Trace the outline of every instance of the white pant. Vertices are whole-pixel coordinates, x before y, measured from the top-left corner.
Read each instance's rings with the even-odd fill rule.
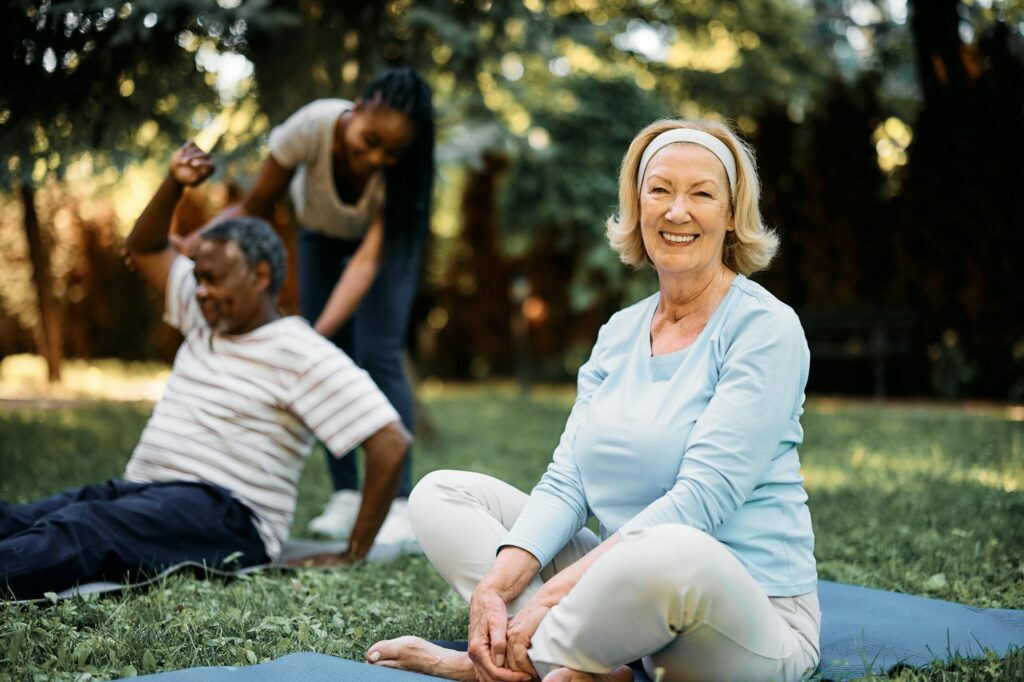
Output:
[[[819,659],[820,613],[816,591],[795,597],[769,598],[727,548],[706,533],[673,523],[630,533],[590,567],[570,593],[544,617],[531,641],[530,657],[540,675],[562,666],[593,673],[606,673],[616,666],[641,658],[649,675],[663,667],[665,682],[688,680],[799,680],[813,673]],[[497,550],[528,499],[526,494],[495,478],[471,472],[439,471],[427,475],[415,488],[409,500],[412,525],[425,554],[447,583],[468,601],[474,589],[493,564]],[[583,528],[509,607],[512,614],[551,576],[576,561],[600,542],[592,532]]]

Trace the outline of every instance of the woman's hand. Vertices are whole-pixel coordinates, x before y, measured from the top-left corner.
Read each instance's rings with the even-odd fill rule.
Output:
[[[622,537],[615,533],[570,566],[564,568],[546,582],[528,601],[507,626],[507,667],[515,671],[526,673],[532,678],[539,677],[528,653],[532,639],[543,619],[547,616],[551,609],[560,603],[572,590],[590,567],[606,552],[617,544]]]
[[[526,604],[515,616],[508,625],[507,646],[508,667],[514,670],[526,673],[535,678],[539,677],[528,654],[532,639],[540,624],[554,606],[561,602],[576,584],[589,563],[585,563],[585,557],[575,564],[564,569],[550,579],[530,598]]]
[[[213,173],[215,167],[211,156],[198,147],[195,143],[190,141],[178,149],[172,156],[170,164],[169,174],[176,182],[185,187],[193,187],[199,185]]]
[[[508,625],[507,605],[497,591],[478,587],[471,597],[468,654],[476,669],[478,678],[484,682],[525,682],[531,678],[530,674],[515,671],[506,667],[506,632]]]
[[[544,602],[535,596],[516,615],[508,624],[507,633],[507,649],[506,654],[507,664],[510,669],[528,674],[532,678],[537,678],[538,674],[529,657],[528,652],[532,638],[540,623],[550,610],[553,605]]]

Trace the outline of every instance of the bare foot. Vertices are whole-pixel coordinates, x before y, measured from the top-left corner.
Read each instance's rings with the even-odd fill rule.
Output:
[[[565,667],[555,669],[545,676],[543,682],[632,682],[634,678],[632,669],[625,665],[621,665],[606,674],[594,674],[578,671]]]
[[[476,682],[475,669],[467,653],[446,649],[421,638],[413,636],[405,636],[378,642],[369,648],[366,654],[366,661],[374,665],[428,674],[462,682]]]

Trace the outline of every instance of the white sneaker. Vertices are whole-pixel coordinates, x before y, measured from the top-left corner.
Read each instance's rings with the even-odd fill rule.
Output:
[[[309,522],[308,529],[312,532],[338,540],[343,540],[349,537],[357,516],[363,498],[359,491],[347,489],[336,491],[332,496],[321,514]]]
[[[396,545],[401,547],[402,552],[414,552],[419,551],[419,544],[412,527],[409,515],[407,498],[396,498],[393,502],[386,518],[376,539],[376,543],[383,545]]]

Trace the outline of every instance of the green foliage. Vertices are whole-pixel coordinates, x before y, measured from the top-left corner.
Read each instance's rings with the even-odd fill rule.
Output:
[[[652,93],[639,88],[632,79],[618,78],[608,81],[570,76],[553,83],[536,102],[529,102],[530,92],[536,98],[540,90],[534,83],[517,84],[514,91],[517,101],[525,101],[531,105],[533,125],[549,133],[550,144],[544,144],[544,137],[535,145],[523,139],[518,164],[510,171],[504,195],[506,225],[509,231],[536,230],[549,225],[564,226],[555,245],[564,247],[581,239],[592,242],[594,234],[602,235],[604,222],[617,203],[619,166],[625,150],[639,129],[647,123],[671,113],[671,109]]]
[[[608,247],[604,235],[605,222],[617,209],[619,168],[625,150],[641,126],[673,112],[653,93],[639,88],[633,79],[622,77],[606,80],[568,76],[541,91],[530,81],[516,88],[517,98],[526,99],[530,93],[544,92],[542,100],[531,104],[534,125],[551,139],[549,144],[538,145],[527,137],[509,174],[503,195],[503,224],[510,243],[541,244],[547,253],[537,255],[550,257],[551,251],[571,254],[575,265],[569,287],[571,308],[577,311],[591,308],[600,297],[617,296],[625,291],[627,299],[638,299],[654,290],[653,278],[633,275]],[[551,235],[546,239],[536,239],[537,235]]]
[[[354,97],[379,68],[398,63],[414,66],[427,76],[435,90],[443,164],[476,168],[488,152],[511,161],[504,204],[511,208],[504,222],[512,256],[546,250],[572,267],[559,273],[567,287],[572,312],[600,313],[621,299],[634,300],[651,290],[651,277],[630,277],[603,245],[603,221],[614,206],[618,161],[633,133],[658,115],[716,113],[750,123],[752,114],[763,102],[805,102],[818,85],[823,60],[806,47],[812,15],[787,1],[652,3],[641,0],[524,2],[399,2],[252,0],[141,0],[130,2],[21,0],[0,10],[0,41],[11,85],[0,96],[0,148],[8,162],[0,171],[3,186],[58,177],[78,155],[90,154],[93,172],[143,158],[161,158],[186,136],[228,125],[214,152],[220,162],[251,158],[271,125],[315,97]],[[250,60],[254,72],[233,93],[220,92],[209,60],[230,52]],[[654,52],[640,40],[655,35]],[[232,114],[211,125],[218,113]]]
[[[635,30],[646,26],[661,34],[670,45],[665,60],[653,58],[636,50],[627,50],[631,58],[654,76],[655,88],[677,106],[684,107],[690,102],[688,116],[714,112],[733,119],[760,110],[767,102],[782,102],[802,106],[807,104],[821,84],[821,77],[828,71],[828,61],[810,38],[815,26],[815,18],[806,5],[785,0],[739,0],[723,3],[700,0],[693,2],[675,3],[619,2],[608,13],[628,29]],[[607,32],[608,48],[617,46],[616,35]]]
[[[267,12],[261,0],[245,3],[233,11],[203,0],[140,0],[133,2],[22,0],[5,4],[0,12],[0,37],[6,86],[0,94],[0,146],[6,162],[0,169],[0,182],[9,187],[15,182],[38,184],[51,172],[59,178],[71,160],[82,152],[92,152],[97,166],[112,163],[119,166],[144,156],[153,143],[178,143],[185,132],[204,126],[220,106],[212,77],[195,60],[198,48],[236,50],[244,47],[247,28],[282,21],[281,13]]]
[[[1018,522],[1024,510],[1024,424],[999,418],[967,415],[952,409],[842,406],[812,402],[804,419],[806,440],[801,452],[817,539],[816,552],[821,577],[991,607],[1024,608],[1024,534]],[[201,665],[248,665],[298,651],[317,651],[356,660],[377,639],[411,633],[439,639],[464,638],[467,609],[420,557],[407,557],[386,565],[367,565],[348,570],[268,572],[228,582],[177,575],[148,590],[112,597],[68,600],[52,606],[19,608],[0,606],[0,678],[16,680],[108,678]],[[446,390],[424,401],[437,434],[417,446],[416,477],[436,468],[462,468],[491,473],[527,490],[544,470],[573,398],[567,390],[546,391],[522,399],[511,386]],[[44,410],[36,409],[0,413],[0,439],[4,445],[0,498],[16,502],[120,472],[148,412],[142,405],[95,405]],[[985,659],[895,672],[893,680],[1015,680],[1024,672],[1024,652],[995,652]],[[302,480],[296,526],[299,534],[329,496],[327,471],[320,453],[313,453]]]

